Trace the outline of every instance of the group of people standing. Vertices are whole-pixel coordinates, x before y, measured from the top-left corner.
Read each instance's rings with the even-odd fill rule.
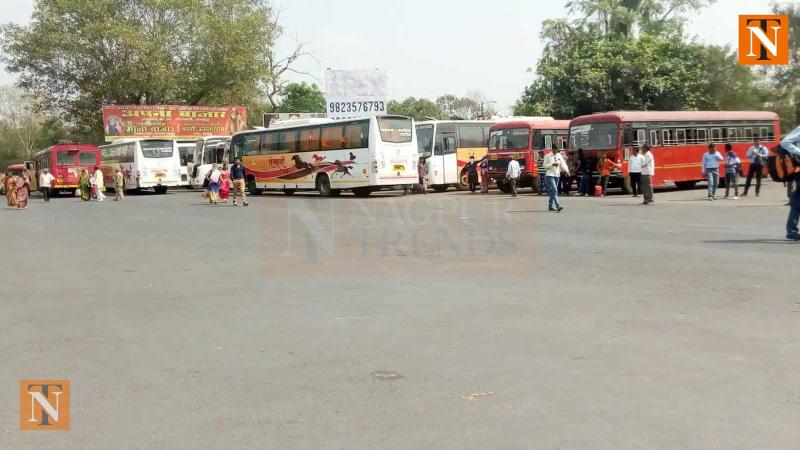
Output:
[[[215,163],[206,176],[204,183],[206,190],[203,195],[207,198],[210,204],[216,205],[220,203],[227,203],[232,188],[234,191],[233,206],[237,206],[237,198],[241,196],[243,206],[249,206],[245,193],[245,188],[244,167],[241,163],[241,160],[237,158],[234,163],[229,169],[228,163],[224,163],[220,170]]]
[[[3,177],[2,182],[7,202],[7,206],[19,209],[23,209],[27,208],[28,201],[31,183],[30,177],[26,171],[23,171],[18,174],[7,172]]]

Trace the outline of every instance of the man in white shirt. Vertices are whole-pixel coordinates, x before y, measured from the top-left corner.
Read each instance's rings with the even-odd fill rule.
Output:
[[[43,169],[39,179],[39,186],[43,196],[45,202],[49,202],[50,191],[52,187],[52,183],[55,178],[52,174],[49,173],[48,169]]]
[[[641,189],[643,197],[643,205],[648,205],[654,203],[653,196],[652,177],[654,176],[655,168],[655,162],[649,145],[645,144],[642,149],[644,153],[643,156],[641,174]]]
[[[96,188],[96,197],[98,202],[104,201],[105,197],[103,191],[105,190],[104,185],[104,177],[102,172],[99,167],[95,167],[95,170],[93,174],[93,183]]]
[[[548,210],[551,211],[561,212],[563,209],[559,202],[558,195],[558,187],[560,174],[563,172],[568,176],[569,170],[562,155],[558,153],[557,147],[553,146],[552,151],[545,156],[543,162],[543,167],[546,171],[545,176],[545,183],[548,190],[549,197],[548,204]]]
[[[759,196],[761,184],[763,169],[768,159],[768,150],[766,146],[760,144],[759,138],[757,136],[754,140],[753,144],[747,151],[746,156],[750,162],[744,188],[743,196],[747,196],[753,177],[754,175],[756,179],[755,191],[757,197]]]
[[[508,166],[506,175],[508,183],[510,184],[513,199],[517,197],[517,183],[520,176],[521,169],[519,163],[515,159],[511,159]]]
[[[637,197],[641,189],[641,177],[642,165],[644,160],[644,156],[640,154],[639,148],[633,148],[628,159],[628,174],[633,197]]]

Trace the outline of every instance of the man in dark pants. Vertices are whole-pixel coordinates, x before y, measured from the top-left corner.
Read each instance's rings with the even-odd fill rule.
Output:
[[[768,149],[759,143],[759,138],[755,137],[753,145],[747,151],[746,156],[750,162],[744,189],[743,196],[747,196],[754,174],[756,178],[755,196],[759,196],[764,165],[768,157]]]
[[[789,203],[790,211],[787,220],[786,228],[787,232],[786,238],[791,240],[800,241],[800,229],[798,229],[798,222],[800,219],[800,185],[795,174],[789,181],[790,185],[794,182],[795,188],[790,197]],[[796,159],[800,159],[800,126],[799,126],[785,136],[781,142],[781,147]]]

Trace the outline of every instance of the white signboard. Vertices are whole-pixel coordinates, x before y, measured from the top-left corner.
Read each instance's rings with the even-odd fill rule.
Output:
[[[326,106],[327,117],[333,119],[341,119],[387,114],[387,78],[385,72],[378,70],[327,70],[325,82]]]

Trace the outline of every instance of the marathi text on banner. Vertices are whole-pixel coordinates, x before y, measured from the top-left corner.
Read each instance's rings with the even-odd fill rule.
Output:
[[[155,105],[107,105],[102,107],[105,140],[109,142],[123,138],[132,138],[193,139],[200,136],[227,135],[247,128],[247,113],[246,108],[239,106],[213,107],[209,106]]]

